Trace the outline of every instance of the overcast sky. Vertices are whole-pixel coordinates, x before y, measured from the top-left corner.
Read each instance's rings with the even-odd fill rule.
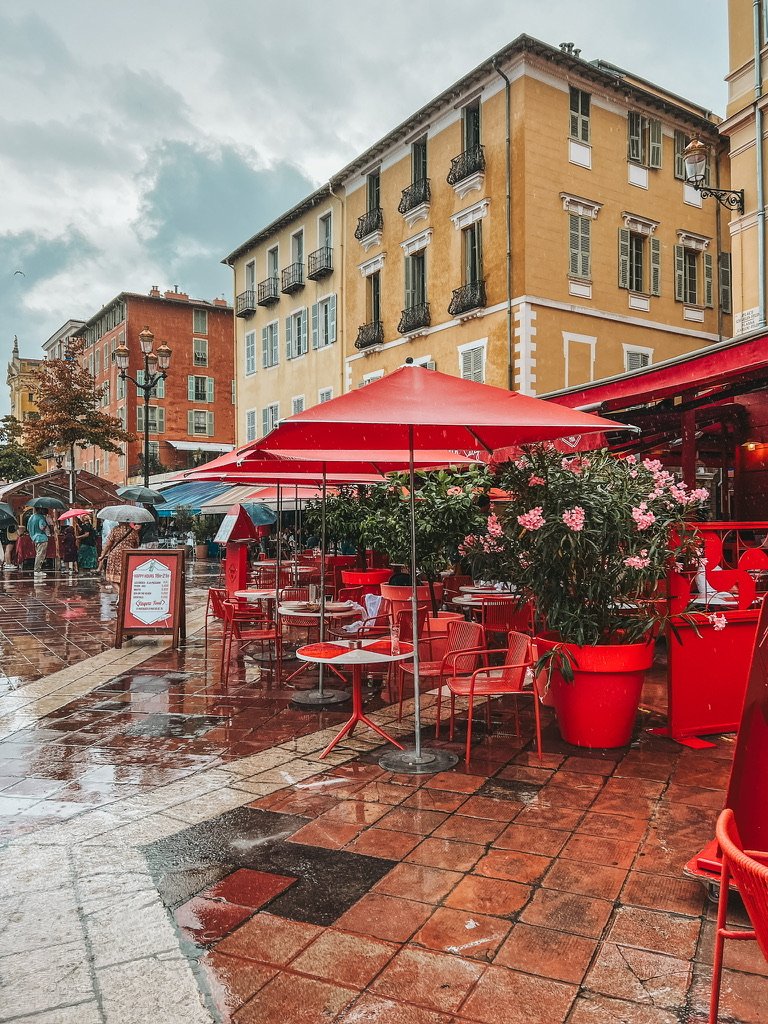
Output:
[[[648,0],[640,8],[627,0],[445,0],[162,0],[38,0],[33,4],[0,0],[0,357],[5,365],[15,333],[23,355],[38,356],[41,343],[70,317],[88,318],[119,291],[178,286],[196,297],[232,296],[231,272],[218,263],[223,256],[445,87],[524,31],[554,45],[573,40],[585,59],[603,58],[723,114],[726,100],[727,22],[724,0],[697,0],[697,4]],[[8,407],[5,387],[0,388],[0,413]]]

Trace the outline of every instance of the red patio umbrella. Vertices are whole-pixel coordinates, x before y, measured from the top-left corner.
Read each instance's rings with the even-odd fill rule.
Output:
[[[426,449],[448,449],[463,453],[492,452],[498,448],[579,435],[634,428],[528,396],[418,367],[411,362],[370,384],[289,417],[255,446],[273,452],[314,451],[340,459],[351,440],[358,449],[409,452],[413,630],[418,636],[417,621],[414,461]],[[422,751],[420,732],[420,698],[418,644],[414,649],[414,690],[415,750],[386,754],[379,763],[389,770],[411,773],[435,772],[455,764],[458,758],[443,751]]]

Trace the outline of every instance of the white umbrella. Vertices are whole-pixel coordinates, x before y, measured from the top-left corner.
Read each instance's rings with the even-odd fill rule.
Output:
[[[127,505],[121,505],[107,506],[101,509],[97,514],[97,518],[103,520],[109,520],[115,522],[141,523],[154,522],[154,518],[151,512],[141,506]]]

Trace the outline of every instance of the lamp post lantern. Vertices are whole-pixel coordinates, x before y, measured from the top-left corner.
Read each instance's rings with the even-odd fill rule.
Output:
[[[155,353],[154,348],[154,336],[147,326],[139,335],[139,342],[144,361],[144,371],[141,383],[127,372],[130,360],[129,348],[123,342],[115,351],[115,358],[120,377],[123,381],[128,380],[135,384],[137,391],[143,395],[144,409],[143,481],[145,489],[149,487],[149,435],[150,431],[149,416],[149,403],[151,394],[159,382],[166,379],[171,359],[171,349],[162,342]]]
[[[709,148],[695,135],[683,152],[683,157],[686,183],[698,191],[703,198],[714,198],[724,207],[731,210],[735,210],[740,214],[744,214],[744,189],[736,190],[712,188],[705,184]]]

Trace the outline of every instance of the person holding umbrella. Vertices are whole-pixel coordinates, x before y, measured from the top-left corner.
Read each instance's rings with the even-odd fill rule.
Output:
[[[98,518],[115,521],[119,524],[112,530],[103,548],[98,563],[99,568],[104,568],[107,582],[120,586],[122,579],[122,557],[125,550],[138,548],[140,543],[139,532],[141,523],[153,521],[153,517],[149,511],[138,506],[121,505],[117,506],[107,506],[99,511]]]
[[[35,546],[34,577],[39,579],[44,578],[46,574],[43,570],[43,565],[47,557],[48,543],[51,533],[49,522],[41,510],[35,508],[27,523],[27,530],[32,541]]]
[[[75,538],[77,545],[77,560],[78,570],[86,572],[97,568],[97,558],[96,531],[91,520],[90,514],[87,513],[75,520]]]

